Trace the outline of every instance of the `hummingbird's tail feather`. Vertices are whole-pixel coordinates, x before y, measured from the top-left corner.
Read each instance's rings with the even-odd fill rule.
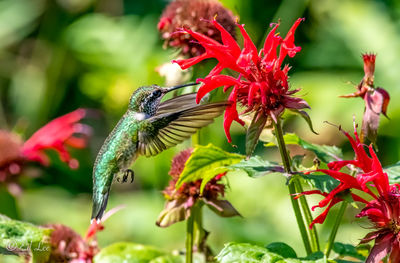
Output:
[[[95,194],[93,197],[93,201],[92,214],[91,218],[92,220],[94,219],[97,221],[101,220],[105,210],[108,202],[110,188],[109,190],[105,193],[99,194],[101,195]]]

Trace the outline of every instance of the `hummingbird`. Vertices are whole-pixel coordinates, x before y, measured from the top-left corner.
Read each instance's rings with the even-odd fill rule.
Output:
[[[172,87],[162,87],[155,85],[139,87],[131,96],[127,111],[122,117],[104,142],[95,160],[93,170],[93,195],[92,220],[100,221],[106,208],[110,190],[113,180],[122,176],[124,183],[129,176],[133,182],[133,171],[128,169],[140,155],[148,157],[154,156],[165,150],[178,144],[188,138],[199,129],[213,122],[214,118],[218,117],[230,103],[226,101],[203,104],[195,104],[196,92],[183,95],[161,102],[162,98],[169,92],[185,87],[196,85],[198,83],[190,83]]]

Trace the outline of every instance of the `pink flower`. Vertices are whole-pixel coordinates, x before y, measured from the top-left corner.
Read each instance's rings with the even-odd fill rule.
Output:
[[[385,117],[390,99],[389,93],[382,88],[374,88],[374,77],[376,54],[367,54],[362,55],[364,62],[364,70],[365,74],[359,85],[357,87],[357,91],[351,94],[340,96],[345,98],[360,97],[364,100],[365,104],[365,109],[362,126],[361,137],[361,142],[366,136],[371,142],[376,143],[377,132],[379,125],[380,116],[381,112]]]
[[[229,130],[233,120],[243,125],[245,124],[239,117],[237,109],[237,103],[246,108],[242,114],[250,112],[260,113],[265,116],[269,116],[276,122],[285,109],[290,109],[296,111],[309,107],[307,103],[302,99],[291,96],[300,90],[289,90],[288,79],[288,72],[290,68],[288,65],[282,66],[283,61],[287,55],[291,58],[302,49],[294,44],[294,34],[297,27],[305,19],[300,18],[294,24],[284,39],[275,32],[280,24],[275,24],[266,39],[263,47],[259,52],[242,25],[237,24],[244,39],[244,44],[242,49],[225,28],[220,25],[215,19],[212,22],[216,28],[221,32],[222,44],[200,33],[190,30],[182,30],[192,37],[205,48],[205,52],[197,57],[181,60],[173,61],[179,64],[182,69],[186,69],[196,64],[205,59],[211,58],[215,58],[218,62],[212,71],[205,78],[200,80],[203,84],[196,95],[198,104],[204,96],[211,91],[219,87],[224,86],[224,92],[233,86],[228,100],[233,103],[225,110],[224,125],[225,132],[229,142],[231,142],[231,138]],[[237,78],[230,76],[220,74],[225,67],[240,74]],[[279,55],[276,54],[279,48]]]

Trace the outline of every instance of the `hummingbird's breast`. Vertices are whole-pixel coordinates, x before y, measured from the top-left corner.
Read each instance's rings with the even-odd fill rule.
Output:
[[[127,112],[121,119],[110,134],[106,139],[99,152],[94,165],[94,173],[96,177],[100,177],[107,178],[107,183],[111,183],[114,176],[120,172],[123,171],[129,167],[136,157],[138,137],[138,127],[139,129],[138,121],[133,114]]]

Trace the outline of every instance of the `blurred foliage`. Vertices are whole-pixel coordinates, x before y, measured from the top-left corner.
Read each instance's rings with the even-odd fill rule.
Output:
[[[23,180],[24,193],[17,198],[18,209],[11,198],[0,192],[1,212],[13,217],[41,224],[56,222],[65,223],[83,234],[89,223],[92,178],[91,171],[94,159],[104,139],[125,110],[130,95],[138,86],[157,83],[163,86],[164,80],[155,69],[174,58],[175,51],[163,49],[156,27],[158,18],[167,2],[163,0],[138,1],[118,0],[0,0],[0,128],[17,131],[26,138],[54,117],[81,107],[99,109],[101,118],[86,120],[95,130],[89,149],[71,153],[80,160],[80,169],[72,171],[54,155],[51,168],[42,169],[39,178]],[[362,52],[377,52],[375,83],[388,90],[392,98],[388,111],[391,120],[382,118],[378,141],[379,156],[384,166],[396,163],[400,158],[400,104],[395,103],[399,97],[400,47],[400,3],[393,0],[323,0],[244,1],[236,0],[224,0],[223,3],[239,16],[249,33],[259,43],[263,42],[269,23],[281,20],[280,30],[283,36],[296,18],[302,16],[306,18],[297,31],[296,41],[303,49],[296,57],[286,61],[292,65],[290,83],[293,88],[302,88],[301,93],[312,108],[310,115],[318,135],[311,133],[303,120],[287,116],[284,130],[295,133],[306,142],[341,146],[345,157],[352,158],[349,144],[342,145],[345,137],[334,127],[323,122],[328,121],[341,126],[346,130],[351,130],[353,113],[357,122],[361,122],[364,107],[362,99],[342,99],[337,96],[353,92],[363,75]],[[205,228],[210,231],[210,241],[216,252],[228,241],[253,242],[264,245],[274,241],[285,241],[297,251],[302,251],[301,241],[292,238],[297,232],[285,186],[286,179],[272,174],[254,180],[238,172],[233,172],[228,176],[230,188],[227,198],[245,218],[221,219],[209,212],[205,212]],[[166,151],[154,158],[139,158],[133,167],[138,178],[132,186],[115,185],[110,200],[110,208],[125,202],[129,208],[107,221],[105,231],[98,235],[103,247],[115,241],[127,241],[154,245],[165,249],[182,248],[184,239],[184,224],[177,224],[164,230],[155,227],[155,221],[163,206],[163,198],[160,192],[169,180],[168,171],[172,155],[190,144],[186,142],[178,147]],[[245,154],[244,129],[235,123],[232,127],[233,142],[237,148],[227,143],[223,133],[221,117],[201,132],[204,143],[212,143],[230,152]],[[367,230],[355,226],[363,223],[354,223],[355,210],[350,208],[339,231],[338,240],[344,243],[356,244]],[[276,149],[266,148],[259,142],[254,153],[272,162],[279,160]],[[327,239],[327,232],[337,212],[333,209],[325,225],[319,228],[323,239]],[[195,71],[194,76],[202,76],[214,63],[208,63]],[[291,154],[310,154],[297,146],[291,148]]]

